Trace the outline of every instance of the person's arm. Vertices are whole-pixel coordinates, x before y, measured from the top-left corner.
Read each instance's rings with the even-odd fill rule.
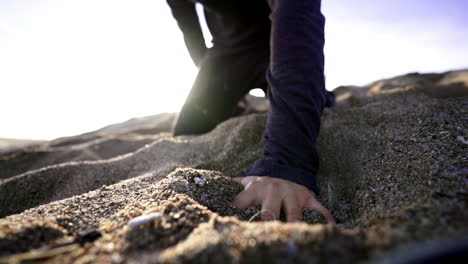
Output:
[[[185,43],[191,57],[196,66],[198,66],[204,56],[207,49],[205,43],[205,42],[194,3],[186,0],[166,0],[171,9],[173,16],[176,20],[183,34]]]
[[[271,48],[271,58],[268,76],[270,87],[268,95],[271,107],[268,116],[267,127],[263,136],[263,142],[264,148],[263,157],[256,161],[252,168],[241,181],[245,188],[235,199],[233,204],[239,207],[246,207],[254,203],[262,203],[262,218],[267,220],[278,219],[281,207],[285,210],[289,221],[302,220],[302,208],[309,208],[319,210],[332,223],[333,219],[330,213],[316,198],[317,189],[315,179],[318,168],[318,154],[316,150],[316,141],[319,133],[321,116],[323,109],[327,103],[328,95],[325,89],[324,76],[324,57],[323,53],[324,39],[324,18],[320,11],[320,0],[269,0],[272,11],[271,17],[272,25]]]

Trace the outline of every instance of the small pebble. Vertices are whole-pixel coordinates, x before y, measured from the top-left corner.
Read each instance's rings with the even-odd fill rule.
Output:
[[[155,220],[158,220],[162,218],[162,214],[158,212],[154,212],[156,213],[152,213],[144,215],[139,216],[132,219],[128,222],[128,226],[132,228],[146,223],[151,222]]]
[[[198,185],[203,186],[205,183],[204,179],[199,177],[195,177],[194,180],[196,185]]]
[[[468,145],[468,140],[467,140],[462,136],[458,136],[456,139],[462,143]]]

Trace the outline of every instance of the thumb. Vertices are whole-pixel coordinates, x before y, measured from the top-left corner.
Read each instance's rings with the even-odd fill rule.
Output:
[[[235,177],[231,179],[235,181],[236,181],[240,183],[245,186],[256,179],[257,176],[247,176],[245,177]]]
[[[235,178],[230,178],[233,180],[242,184],[242,180],[246,177],[233,177]]]
[[[231,204],[233,206],[239,208],[246,208],[250,206],[252,206],[255,201],[256,196],[255,193],[254,193],[250,191],[242,191],[236,196]]]

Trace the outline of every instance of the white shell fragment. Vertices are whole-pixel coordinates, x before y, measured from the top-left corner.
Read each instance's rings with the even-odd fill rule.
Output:
[[[139,216],[132,219],[128,222],[128,226],[132,228],[152,221],[161,219],[163,215],[161,213],[157,212],[153,213]]]
[[[205,184],[205,180],[204,179],[199,177],[195,177],[194,180],[196,185],[204,186],[203,185]]]
[[[456,139],[462,143],[468,145],[468,140],[467,140],[462,136],[458,136]]]

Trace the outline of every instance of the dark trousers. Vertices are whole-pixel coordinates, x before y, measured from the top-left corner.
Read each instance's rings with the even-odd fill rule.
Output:
[[[268,0],[271,11],[270,15],[271,23],[270,57],[267,77],[269,86],[268,95],[271,108],[268,115],[267,126],[263,136],[264,153],[262,158],[256,161],[247,175],[266,175],[286,179],[305,186],[312,190],[316,191],[315,178],[318,168],[318,154],[316,150],[316,142],[320,128],[320,119],[324,107],[333,103],[333,97],[325,90],[323,49],[324,43],[324,26],[325,20],[320,10],[321,0]],[[210,70],[215,70],[219,62],[214,59],[201,68],[198,78],[177,122],[175,134],[181,134],[183,123],[192,122],[199,132],[204,130],[198,122],[203,122],[212,126],[223,119],[228,117],[228,113],[218,114],[214,113],[222,108],[231,109],[245,91],[236,91],[229,88],[224,91],[224,87],[234,87],[241,79],[229,80],[234,83],[227,86]],[[205,6],[223,14],[235,16],[242,12],[243,7],[250,2],[267,0],[196,0]],[[219,83],[218,88],[208,88],[207,83]],[[193,117],[203,116],[203,120],[189,119]],[[226,99],[227,94],[235,99]],[[249,60],[249,55],[241,60]],[[241,75],[250,72],[246,70]],[[192,109],[196,113],[189,113]]]
[[[208,132],[222,122],[233,116],[237,108],[238,103],[251,89],[260,88],[266,91],[267,85],[266,76],[269,60],[269,51],[267,46],[263,50],[246,50],[241,53],[224,55],[222,51],[208,50],[203,61],[199,66],[199,71],[191,90],[180,112],[173,129],[173,134],[177,135],[200,134]]]

